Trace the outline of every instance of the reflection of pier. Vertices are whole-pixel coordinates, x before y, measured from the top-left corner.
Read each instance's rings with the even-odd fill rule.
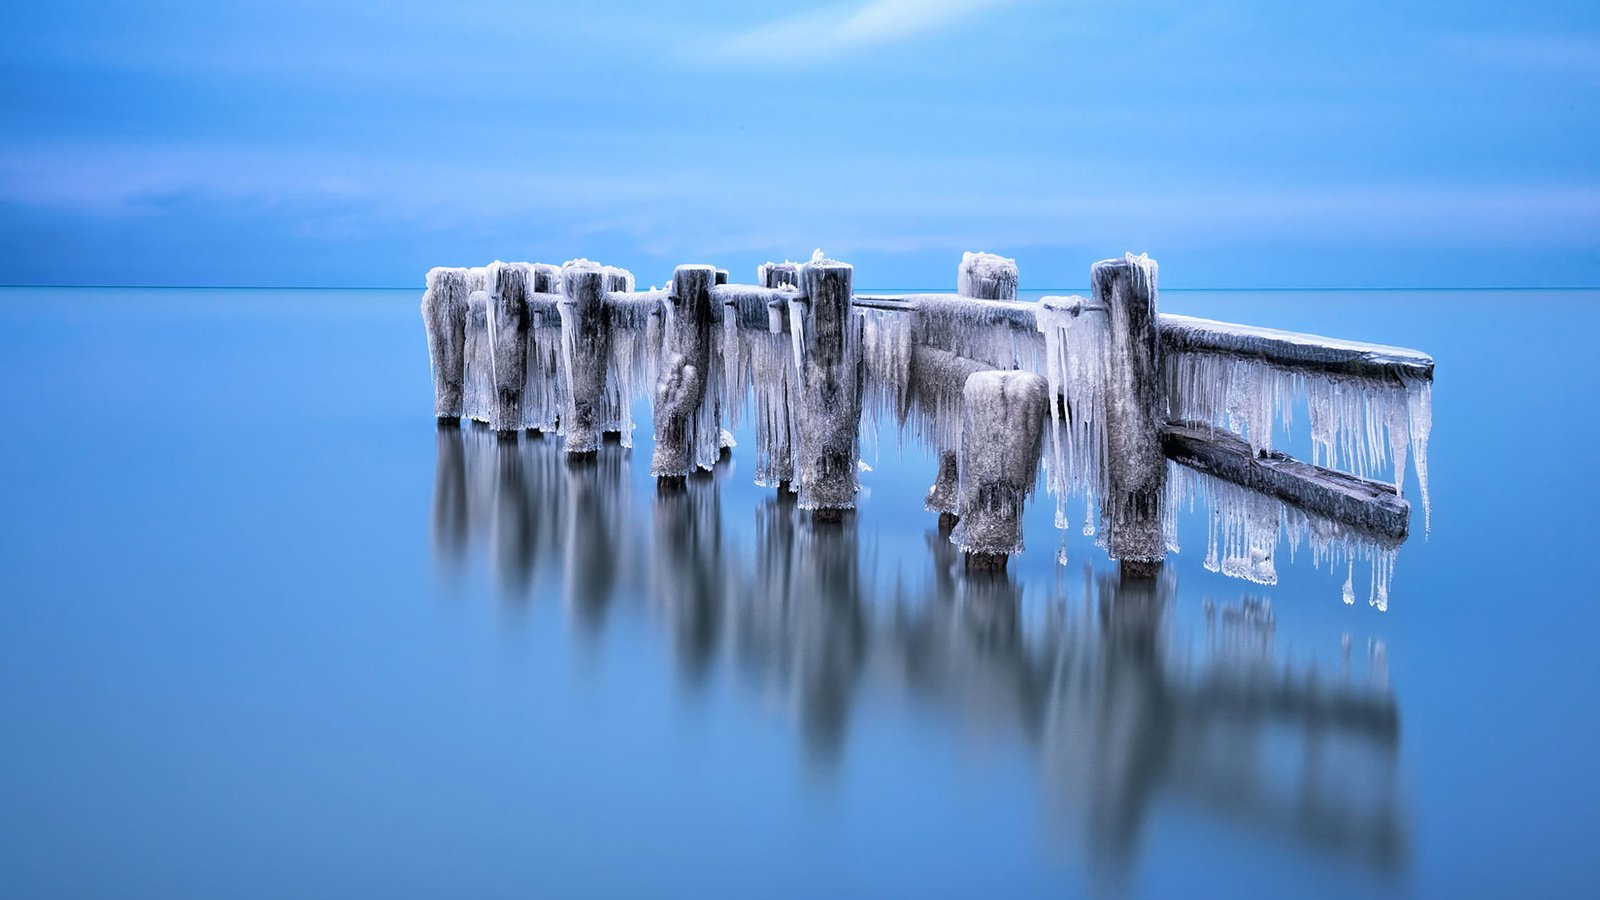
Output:
[[[967,730],[1023,741],[1037,757],[1051,822],[1084,852],[1093,871],[1115,880],[1133,869],[1150,815],[1157,806],[1181,806],[1223,823],[1271,834],[1382,872],[1406,867],[1408,820],[1397,787],[1399,710],[1378,654],[1321,670],[1285,663],[1275,647],[1271,606],[1249,598],[1218,605],[1205,600],[1204,627],[1192,635],[1178,625],[1175,576],[1130,581],[1085,570],[1082,580],[1038,591],[1003,573],[966,572],[952,543],[930,530],[931,565],[905,570],[873,564],[871,534],[857,534],[856,521],[814,522],[785,491],[761,499],[752,534],[724,525],[718,469],[668,490],[635,493],[623,446],[605,445],[592,460],[569,464],[554,441],[496,441],[491,431],[441,430],[433,514],[436,552],[452,565],[486,549],[502,593],[522,599],[536,586],[561,592],[575,629],[601,629],[612,607],[646,602],[666,622],[682,686],[697,691],[723,666],[734,666],[740,683],[784,700],[803,736],[811,763],[826,770],[842,760],[855,708],[865,696],[912,701]]]

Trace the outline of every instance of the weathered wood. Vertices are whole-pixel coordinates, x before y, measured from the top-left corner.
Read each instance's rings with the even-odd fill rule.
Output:
[[[808,263],[801,272],[802,293],[790,301],[790,318],[797,358],[799,406],[799,429],[796,468],[799,506],[814,511],[853,509],[858,488],[859,432],[863,390],[860,320],[851,310],[853,269],[850,265],[820,258]]]
[[[458,421],[463,413],[463,394],[466,362],[465,349],[469,288],[466,268],[439,267],[430,270],[426,277],[426,287],[420,311],[424,320],[435,392],[435,415],[440,422]]]
[[[1170,422],[1164,428],[1163,447],[1166,457],[1196,470],[1276,498],[1310,513],[1358,530],[1384,542],[1402,542],[1408,535],[1410,506],[1391,485],[1299,461],[1277,451],[1263,451],[1258,457],[1246,441],[1230,432],[1200,423]]]
[[[1291,369],[1304,369],[1384,380],[1418,379],[1432,380],[1435,361],[1429,355],[1410,349],[1345,340],[1163,313],[1158,319],[1162,346],[1167,352],[1203,352],[1248,357]]]
[[[609,318],[606,312],[606,274],[599,265],[580,260],[562,269],[563,297],[558,305],[563,331],[563,362],[567,388],[566,414],[564,418],[565,447],[567,454],[592,454],[599,449],[606,390],[607,361],[610,355],[610,337]]]
[[[489,297],[488,324],[495,396],[490,422],[496,432],[513,433],[521,430],[523,421],[522,398],[527,376],[526,372],[530,322],[528,303],[530,272],[526,263],[506,263],[496,261],[487,267],[486,280]]]
[[[735,328],[770,332],[772,308],[776,307],[786,310],[788,300],[797,293],[793,286],[773,289],[758,286],[724,284],[711,287],[712,303],[732,312]]]
[[[665,328],[661,369],[655,392],[654,416],[655,444],[650,473],[659,478],[681,478],[691,473],[697,464],[696,441],[700,416],[715,415],[714,411],[704,408],[711,363],[713,312],[712,292],[717,270],[709,265],[683,265],[675,270],[672,290],[665,303]]]
[[[1102,513],[1107,522],[1106,547],[1111,557],[1122,562],[1124,574],[1149,575],[1163,562],[1166,550],[1161,520],[1167,466],[1162,447],[1165,401],[1157,320],[1157,267],[1154,261],[1129,254],[1123,258],[1100,261],[1091,267],[1093,301],[1108,308],[1106,400],[1107,495],[1102,502]]]

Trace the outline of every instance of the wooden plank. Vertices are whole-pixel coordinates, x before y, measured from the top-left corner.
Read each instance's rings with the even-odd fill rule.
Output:
[[[1246,441],[1230,432],[1194,422],[1168,422],[1163,433],[1163,447],[1166,457],[1196,470],[1279,499],[1306,512],[1354,528],[1384,542],[1404,541],[1409,529],[1409,504],[1396,493],[1394,486],[1300,461],[1275,450],[1255,455]]]
[[[1283,367],[1305,369],[1377,379],[1396,380],[1403,378],[1432,380],[1434,363],[1431,356],[1412,349],[1359,342],[1163,313],[1159,318],[1159,328],[1164,349],[1169,352],[1206,352],[1254,358]]]

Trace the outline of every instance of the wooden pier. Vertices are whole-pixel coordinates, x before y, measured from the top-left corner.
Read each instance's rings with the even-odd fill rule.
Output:
[[[988,253],[963,257],[954,294],[855,294],[853,267],[818,254],[806,263],[764,263],[754,285],[730,284],[726,271],[709,265],[679,266],[666,288],[638,291],[626,271],[580,259],[562,266],[496,262],[484,267],[430,270],[422,305],[434,378],[434,412],[442,428],[473,419],[511,440],[523,431],[558,433],[569,457],[590,458],[608,433],[631,444],[633,403],[648,399],[654,415],[651,473],[666,490],[715,463],[743,415],[754,418],[757,482],[788,492],[818,521],[838,521],[853,509],[859,486],[863,421],[924,443],[936,460],[926,504],[972,568],[1000,568],[1022,548],[1022,506],[1041,482],[1055,498],[1057,526],[1071,526],[1069,497],[1081,500],[1085,528],[1130,577],[1150,577],[1175,547],[1177,508],[1204,502],[1211,514],[1207,567],[1257,581],[1274,580],[1273,549],[1284,531],[1309,540],[1318,564],[1347,566],[1346,601],[1357,559],[1373,565],[1373,605],[1384,606],[1395,551],[1411,529],[1403,479],[1411,462],[1425,506],[1433,360],[1421,352],[1160,313],[1156,262],[1129,254],[1090,266],[1091,296],[1018,301],[1016,263]],[[1272,447],[1301,404],[1307,410],[1313,459],[1297,461]]]

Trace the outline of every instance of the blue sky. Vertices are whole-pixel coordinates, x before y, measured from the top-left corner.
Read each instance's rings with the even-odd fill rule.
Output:
[[[1090,261],[1133,249],[1160,259],[1164,287],[1600,285],[1600,4],[1348,1],[1337,4],[960,0],[665,4],[600,0],[584,4],[306,0],[59,2],[7,5],[0,147],[0,283],[415,286],[430,265],[587,256],[634,268],[644,283],[664,280],[674,262],[718,262],[745,279],[762,259],[805,256],[816,246],[855,264],[863,286],[950,288],[961,250],[984,249],[1018,257],[1026,288],[1081,287]]]

